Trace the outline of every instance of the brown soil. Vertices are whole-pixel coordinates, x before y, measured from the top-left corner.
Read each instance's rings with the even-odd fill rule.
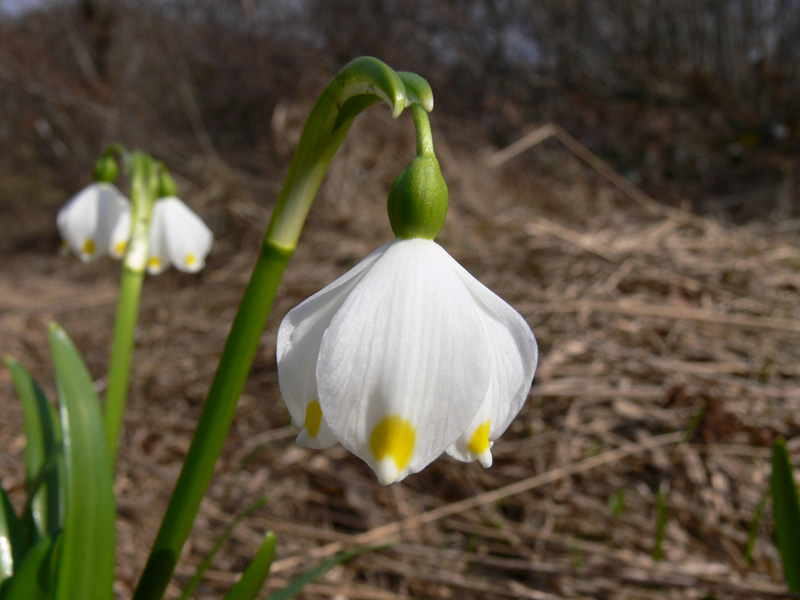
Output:
[[[494,450],[495,465],[487,470],[444,457],[400,484],[382,488],[366,465],[339,447],[317,452],[296,447],[279,394],[274,356],[276,327],[287,310],[353,265],[391,235],[384,206],[388,183],[412,156],[411,119],[395,124],[382,108],[373,108],[357,122],[334,163],[288,270],[217,471],[169,593],[174,598],[233,517],[266,494],[269,502],[239,524],[208,572],[196,598],[218,598],[231,586],[270,528],[279,535],[279,555],[267,588],[275,589],[341,547],[392,541],[394,545],[334,569],[300,595],[307,599],[493,598],[788,598],[772,536],[770,504],[756,530],[752,561],[747,560],[748,529],[768,488],[770,447],[777,435],[787,437],[793,457],[800,453],[800,250],[795,222],[736,226],[630,197],[551,138],[495,168],[485,163],[493,150],[471,126],[434,113],[437,149],[451,192],[451,212],[439,241],[460,263],[524,314],[540,342],[541,361],[528,403]],[[273,123],[271,178],[255,178],[208,154],[189,161],[178,184],[184,199],[206,219],[218,237],[205,270],[197,277],[170,271],[145,283],[118,476],[118,596],[129,597],[159,523],[254,258],[302,119],[310,105],[304,104]],[[109,261],[88,265],[58,254],[55,214],[70,192],[42,177],[33,186],[23,172],[0,178],[2,261],[0,273],[0,347],[30,369],[53,396],[45,326],[55,319],[70,333],[103,390],[119,266]],[[0,371],[0,474],[15,503],[23,493],[21,417],[6,371]],[[653,560],[658,492],[666,499],[667,518],[662,561]]]

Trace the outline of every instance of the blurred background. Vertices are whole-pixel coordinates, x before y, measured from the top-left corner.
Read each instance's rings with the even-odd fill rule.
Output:
[[[270,502],[243,522],[215,562],[197,598],[221,597],[269,527],[277,530],[281,548],[273,588],[314,563],[303,558],[310,548],[407,519],[399,545],[336,569],[305,593],[307,598],[787,598],[772,538],[770,506],[758,508],[768,489],[770,445],[784,435],[796,459],[800,450],[800,180],[800,2],[796,0],[659,0],[625,1],[419,0],[0,0],[0,348],[32,370],[52,393],[45,325],[55,318],[74,337],[102,391],[119,271],[110,260],[87,265],[57,253],[56,211],[90,179],[93,162],[111,141],[150,152],[167,163],[186,202],[204,218],[217,236],[207,267],[198,277],[172,272],[146,280],[119,479],[119,598],[128,597],[152,540],[306,115],[326,83],[349,60],[365,53],[427,78],[437,101],[432,117],[436,147],[451,194],[450,216],[439,240],[460,262],[524,314],[540,341],[541,362],[529,403],[495,449],[495,466],[490,471],[443,458],[397,487],[381,488],[364,464],[340,449],[318,452],[295,448],[278,391],[274,360],[275,330],[285,312],[392,237],[383,204],[391,181],[414,155],[411,116],[394,121],[381,105],[360,116],[332,165],[283,285],[215,481],[171,591],[174,597],[233,516],[266,492]],[[5,371],[0,377],[0,460],[2,483],[21,499],[21,418]],[[422,525],[414,520],[430,510],[520,481],[531,481],[529,488]],[[573,466],[599,456],[598,464],[575,475]]]

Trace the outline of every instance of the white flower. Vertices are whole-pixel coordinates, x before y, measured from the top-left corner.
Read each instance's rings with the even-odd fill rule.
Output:
[[[108,254],[119,258],[124,252],[125,246],[130,233],[130,202],[113,184],[99,182],[89,185],[71,199],[59,212],[57,218],[57,226],[65,247],[79,256],[82,261],[87,262]]]
[[[369,464],[384,485],[420,470],[445,451],[461,461],[477,460],[490,467],[492,442],[504,432],[523,405],[531,385],[538,355],[535,338],[521,315],[473,277],[433,241],[418,238],[393,240],[379,248],[354,268],[289,312],[279,328],[277,350],[280,388],[294,424],[302,428],[296,442],[314,448],[326,448],[338,442]]]
[[[177,197],[165,197],[155,202],[149,234],[149,257],[147,263],[147,271],[152,274],[159,274],[171,265],[184,272],[196,272],[204,267],[206,257],[213,241],[213,234],[203,221]]]

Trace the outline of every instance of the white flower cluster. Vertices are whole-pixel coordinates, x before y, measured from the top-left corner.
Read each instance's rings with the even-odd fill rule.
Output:
[[[97,182],[90,185],[77,194],[58,212],[57,225],[65,249],[73,251],[85,263],[106,255],[119,259],[124,255],[131,233],[131,203],[113,184]],[[152,274],[161,273],[171,265],[181,271],[196,272],[203,268],[213,240],[213,234],[201,219],[179,199],[175,196],[158,199],[155,204],[149,234],[149,252],[146,269]]]

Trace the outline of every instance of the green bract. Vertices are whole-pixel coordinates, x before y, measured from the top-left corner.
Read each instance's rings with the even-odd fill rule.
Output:
[[[443,227],[447,213],[449,196],[448,189],[441,172],[438,161],[433,153],[425,153],[412,160],[408,167],[395,178],[390,189],[388,200],[388,212],[391,226],[395,235],[400,238],[421,238],[433,240]]]

